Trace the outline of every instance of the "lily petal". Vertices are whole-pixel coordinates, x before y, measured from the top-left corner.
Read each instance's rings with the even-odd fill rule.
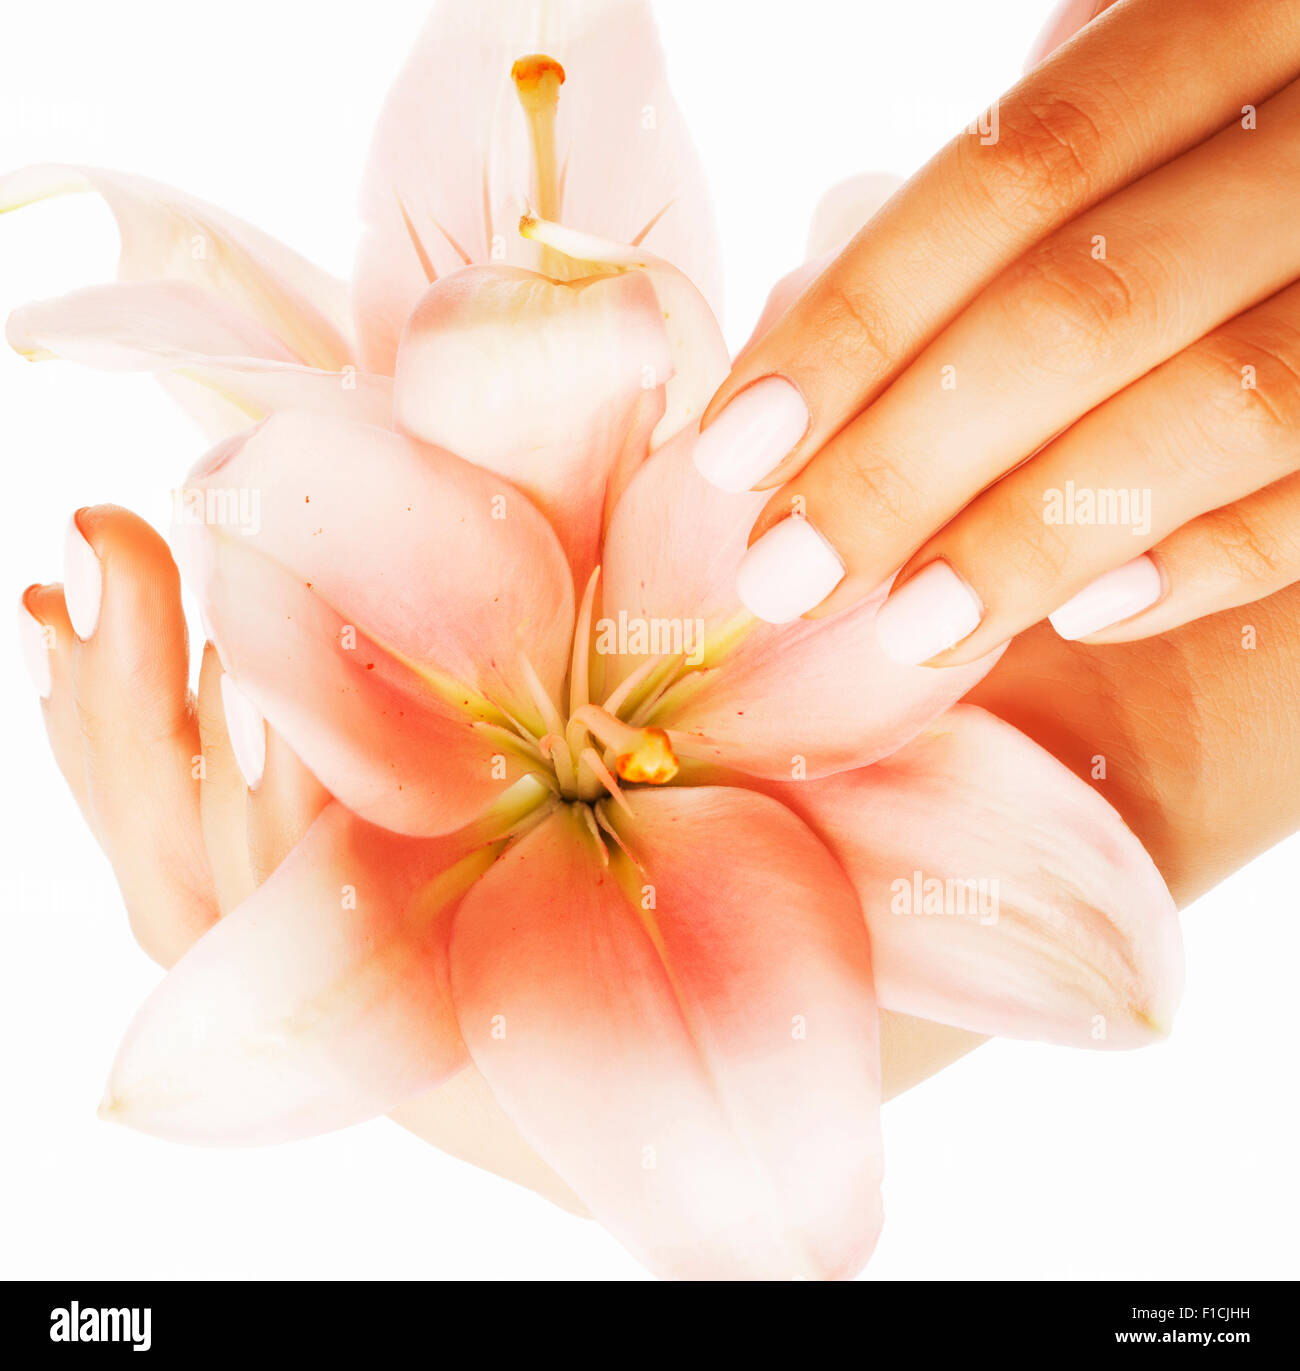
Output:
[[[337,371],[353,361],[347,287],[266,234],[209,204],[166,186],[142,178],[97,168],[37,164],[0,177],[0,214],[64,193],[94,191],[102,196],[117,220],[121,239],[119,278],[124,281],[181,280],[208,288],[263,327],[298,362],[327,371]]]
[[[1174,901],[1142,845],[1102,796],[1012,726],[973,706],[958,706],[903,750],[872,768],[772,789],[824,839],[852,879],[868,922],[879,998],[884,1007],[982,1033],[1101,1048],[1137,1047],[1168,1031],[1182,988],[1182,945]]]
[[[523,495],[479,469],[399,435],[317,416],[280,415],[215,451],[188,484],[175,541],[225,669],[328,789],[364,817],[410,834],[447,833],[494,800],[531,764],[511,746],[510,714],[543,729],[529,686],[530,672],[557,699],[567,666],[574,616],[573,589],[561,549],[548,524]],[[244,523],[237,518],[239,493],[251,495]]]
[[[728,494],[703,481],[690,458],[695,435],[688,431],[653,457],[636,475],[615,510],[605,545],[605,616],[626,613],[632,621],[702,624],[703,661],[660,701],[650,722],[682,736],[688,754],[772,779],[819,775],[867,764],[896,750],[965,694],[992,666],[1000,651],[967,666],[941,670],[894,665],[878,650],[873,621],[887,588],[837,616],[777,626],[759,622],[745,611],[736,593],[736,573],[754,518],[768,497],[761,493]],[[606,664],[612,684],[632,673],[640,658],[612,657]]]
[[[37,361],[56,356],[105,370],[155,371],[214,438],[228,436],[280,409],[336,414],[360,422],[391,426],[392,379],[359,373],[352,366],[332,373],[305,366],[262,324],[211,290],[183,280],[94,285],[55,299],[30,303],[9,315],[5,337],[16,351]]]
[[[843,874],[812,834],[781,805],[742,790],[705,787],[629,793],[630,816],[610,817],[640,869],[613,843],[608,867],[575,807],[564,807],[511,849],[463,902],[454,921],[450,952],[453,995],[465,1042],[493,1092],[537,1150],[609,1229],[655,1272],[676,1277],[804,1278],[849,1274],[865,1261],[880,1227],[879,1067],[868,946],[858,908]]]
[[[629,272],[565,283],[512,267],[470,267],[437,282],[426,291],[407,324],[398,355],[394,414],[399,429],[504,476],[523,490],[549,518],[566,549],[576,582],[583,583],[596,560],[610,478],[626,463],[639,465],[648,451],[649,427],[663,413],[662,387],[672,365],[660,305],[648,276]]]
[[[371,371],[392,372],[402,327],[427,283],[468,263],[500,262],[538,270],[539,250],[518,237],[515,226],[528,208],[532,164],[526,125],[509,75],[515,59],[540,52],[558,60],[568,74],[559,101],[556,131],[557,159],[563,170],[563,216],[575,226],[624,242],[642,237],[649,250],[677,265],[716,303],[719,297],[719,258],[706,184],[687,130],[667,85],[650,6],[643,0],[556,0],[541,6],[530,0],[443,0],[431,18],[390,94],[377,128],[361,197],[365,230],[356,266],[356,309],[364,363]]]
[[[447,996],[445,967],[447,923],[456,901],[493,858],[488,848],[468,857],[456,841],[412,842],[363,823],[332,803],[267,882],[188,951],[137,1013],[116,1056],[101,1114],[146,1132],[182,1141],[221,1145],[264,1144],[307,1136],[375,1117],[461,1068],[465,1054]]]

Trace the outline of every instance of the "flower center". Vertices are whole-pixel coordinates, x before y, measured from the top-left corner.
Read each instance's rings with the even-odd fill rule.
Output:
[[[509,715],[514,734],[512,743],[539,764],[534,768],[562,799],[589,804],[606,796],[622,801],[620,781],[636,785],[661,785],[672,781],[678,774],[679,761],[668,732],[646,722],[656,704],[679,677],[685,658],[666,654],[645,660],[598,705],[590,700],[592,624],[600,567],[589,578],[577,617],[570,665],[568,710],[563,713],[525,657],[519,659],[541,727],[536,729]]]

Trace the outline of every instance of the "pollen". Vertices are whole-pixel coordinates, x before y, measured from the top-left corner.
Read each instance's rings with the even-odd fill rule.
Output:
[[[665,730],[650,727],[640,730],[640,737],[634,749],[617,757],[616,768],[619,775],[624,781],[659,785],[669,783],[677,774],[680,764]]]

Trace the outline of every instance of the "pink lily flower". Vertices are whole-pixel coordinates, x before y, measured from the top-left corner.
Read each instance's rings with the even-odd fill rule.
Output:
[[[143,364],[273,417],[222,440],[190,476],[188,491],[258,490],[260,528],[183,524],[177,546],[228,676],[335,797],[271,879],[192,947],[143,1006],[117,1053],[103,1110],[158,1136],[219,1145],[295,1139],[393,1111],[422,1119],[452,1149],[592,1214],[655,1273],[680,1278],[817,1278],[851,1276],[868,1258],[881,1226],[879,1010],[902,1011],[984,1033],[1123,1049],[1166,1032],[1181,989],[1181,947],[1173,901],[1144,849],[1102,797],[1014,729],[959,701],[995,659],[944,672],[891,665],[875,648],[875,600],[828,619],[758,622],[737,598],[736,571],[761,495],[728,496],[701,481],[691,459],[696,417],[728,364],[717,326],[697,285],[695,198],[662,199],[664,167],[696,177],[665,96],[642,5],[547,6],[577,27],[509,51],[466,35],[470,5],[444,5],[381,123],[355,297],[368,380],[342,405],[331,390],[355,353],[302,350],[325,338],[319,282],[302,289],[275,333],[254,290],[241,320],[209,311],[212,281],[138,280],[29,310],[16,332],[36,350]],[[605,148],[627,130],[609,113],[650,103],[673,139],[631,170]],[[227,350],[254,317],[292,358]],[[565,119],[571,97],[607,111],[599,135]],[[428,101],[441,102],[447,146],[420,147]],[[485,143],[449,130],[451,112],[493,131]],[[493,259],[508,214],[523,215],[522,236]],[[435,152],[455,193],[427,184]],[[250,239],[225,257],[246,270]]]

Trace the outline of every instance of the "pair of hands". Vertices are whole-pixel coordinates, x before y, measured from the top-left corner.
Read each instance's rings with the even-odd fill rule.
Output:
[[[838,612],[899,574],[877,621],[882,650],[899,661],[951,666],[975,660],[1048,615],[1062,637],[1112,643],[1158,634],[1203,615],[1256,600],[1300,578],[1300,242],[1292,219],[1300,184],[1300,5],[1287,0],[1130,0],[1112,5],[1070,3],[1046,47],[1101,10],[1105,12],[1036,65],[979,126],[956,138],[891,199],[773,327],[746,351],[706,412],[697,460],[704,475],[727,489],[773,489],[740,572],[741,596],[759,617],[780,620]]]

